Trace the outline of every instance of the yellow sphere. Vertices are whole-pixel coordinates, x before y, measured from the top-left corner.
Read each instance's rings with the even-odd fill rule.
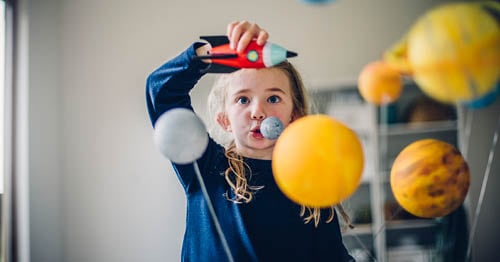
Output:
[[[276,143],[273,154],[272,166],[274,177],[281,191],[294,202],[311,207],[325,207],[337,204],[351,195],[358,188],[364,165],[364,158],[361,144],[356,134],[344,124],[326,115],[310,115],[298,119],[291,123],[282,133]]]
[[[487,12],[479,4],[463,3],[454,3],[441,6],[429,11],[417,21],[408,34],[407,45],[407,60],[414,75],[414,79],[425,93],[439,101],[447,103],[457,103],[470,101],[483,96],[491,91],[500,77],[500,26],[493,16]]]
[[[419,217],[430,218],[445,216],[453,211],[463,203],[469,188],[470,180],[469,168],[459,151],[453,146],[447,143],[433,139],[423,139],[412,143],[403,149],[396,158],[391,169],[390,181],[393,194],[400,205],[409,212]]]
[[[363,68],[358,78],[358,89],[362,97],[368,102],[378,105],[384,105],[395,101],[400,97],[402,89],[402,82],[399,71],[394,67],[383,61],[376,61],[368,64]]]

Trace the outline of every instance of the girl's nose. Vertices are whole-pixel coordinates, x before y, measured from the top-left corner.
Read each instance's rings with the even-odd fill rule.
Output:
[[[255,104],[252,109],[251,114],[251,118],[257,120],[261,120],[265,118],[265,114],[261,105],[259,104]]]
[[[264,115],[260,114],[261,115],[253,114],[252,115],[252,119],[259,120],[260,120],[264,119]]]

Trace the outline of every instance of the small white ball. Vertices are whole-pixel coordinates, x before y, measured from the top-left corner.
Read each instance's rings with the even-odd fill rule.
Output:
[[[204,124],[194,112],[188,109],[182,108],[174,108],[162,114],[155,123],[154,132],[154,141],[160,152],[171,161],[178,164],[185,164],[193,162],[197,159],[200,158],[205,151],[208,144],[208,135]]]
[[[260,130],[263,136],[267,139],[273,140],[278,138],[282,132],[284,128],[283,127],[283,123],[276,117],[272,116],[263,120],[261,124]]]

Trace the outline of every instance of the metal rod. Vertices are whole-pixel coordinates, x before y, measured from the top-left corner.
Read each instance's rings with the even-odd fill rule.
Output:
[[[225,252],[230,262],[234,262],[234,260],[229,248],[229,246],[222,230],[218,219],[209,196],[200,171],[198,165],[196,161],[193,162],[194,169],[205,199],[216,228],[218,234],[221,239],[222,244]]]

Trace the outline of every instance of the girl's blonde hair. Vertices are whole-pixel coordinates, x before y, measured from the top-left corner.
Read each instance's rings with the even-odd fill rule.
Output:
[[[224,175],[234,194],[234,198],[227,198],[235,203],[247,203],[251,201],[254,193],[263,187],[248,185],[247,177],[251,176],[251,171],[244,161],[242,156],[237,151],[236,146],[232,138],[217,122],[216,118],[218,114],[225,111],[226,95],[232,78],[241,72],[241,70],[230,74],[224,74],[220,75],[210,93],[208,97],[209,120],[209,128],[212,138],[225,147],[225,156],[227,157],[229,166],[225,171]],[[287,76],[290,82],[291,86],[293,105],[293,118],[296,119],[311,113],[306,90],[300,75],[293,65],[287,61],[285,61],[271,68],[273,70],[279,70]],[[304,218],[305,224],[314,221],[315,226],[319,225],[321,209],[302,206],[300,214]],[[328,223],[332,221],[334,217],[334,206],[339,211],[348,227],[352,227],[349,217],[340,204],[330,207],[330,215],[326,222]]]

